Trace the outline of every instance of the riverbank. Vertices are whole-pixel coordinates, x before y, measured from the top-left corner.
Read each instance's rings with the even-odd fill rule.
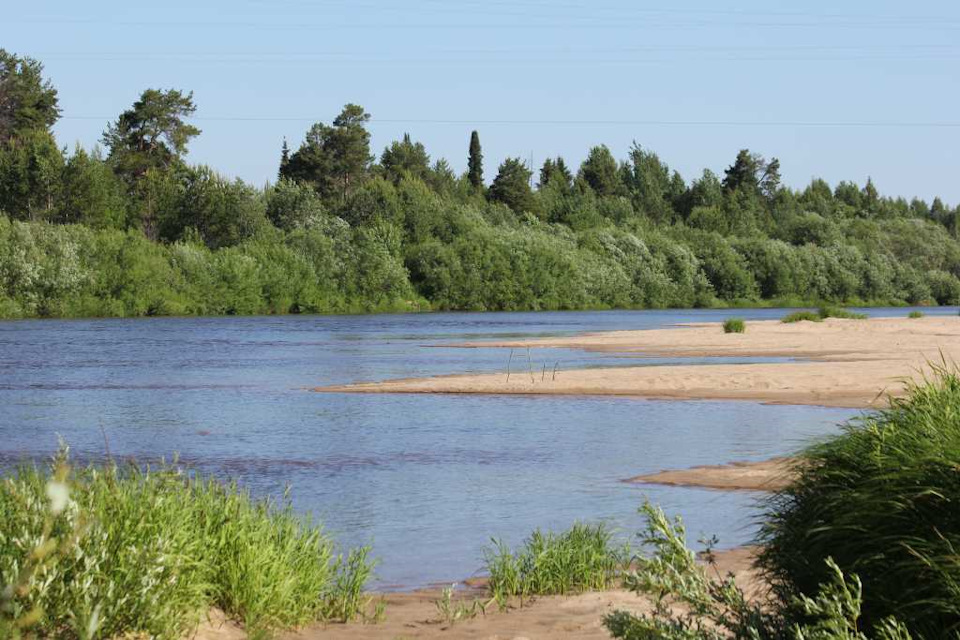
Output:
[[[279,640],[392,640],[398,638],[441,638],[449,640],[526,638],[530,639],[609,640],[611,634],[602,624],[603,617],[616,609],[637,612],[651,612],[652,604],[629,591],[620,589],[563,596],[537,597],[531,602],[504,612],[499,611],[494,603],[488,606],[486,613],[451,624],[440,619],[436,603],[442,596],[441,588],[405,593],[384,594],[385,619],[378,623],[357,622],[311,627],[295,633],[279,634]],[[763,586],[756,571],[752,568],[754,548],[742,548],[715,553],[717,568],[721,575],[733,574],[739,586],[749,594],[757,594]],[[248,636],[237,626],[214,614],[212,621],[202,625],[195,640],[243,640]],[[485,599],[484,586],[475,584],[458,591],[455,600],[467,603]]]
[[[491,374],[459,375],[318,387],[316,392],[393,393],[608,395],[671,399],[721,399],[860,408],[881,407],[888,395],[901,395],[907,379],[921,377],[928,362],[960,359],[960,319],[952,317],[923,318],[881,318],[865,320],[828,319],[819,323],[805,322],[785,324],[778,321],[750,321],[744,334],[725,334],[719,323],[692,324],[666,329],[609,332],[568,337],[496,342],[465,342],[454,346],[466,348],[530,349],[533,362],[544,365],[536,357],[536,348],[571,348],[639,357],[789,357],[799,361],[778,363],[638,366],[592,369],[529,371],[529,367]]]

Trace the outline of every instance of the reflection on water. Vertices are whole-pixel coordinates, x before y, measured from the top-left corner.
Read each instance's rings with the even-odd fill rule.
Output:
[[[200,472],[235,477],[258,494],[280,495],[289,484],[295,507],[318,515],[343,544],[374,543],[381,584],[411,586],[462,579],[481,565],[481,550],[493,535],[515,543],[535,527],[563,528],[577,519],[606,520],[626,534],[639,526],[636,508],[644,496],[685,517],[692,538],[715,532],[727,546],[750,540],[755,495],[694,489],[626,485],[620,479],[647,472],[734,460],[757,460],[788,452],[810,438],[833,432],[837,422],[856,413],[848,410],[725,402],[675,402],[614,398],[316,394],[305,390],[317,385],[452,373],[505,371],[508,349],[455,349],[443,343],[510,337],[568,335],[585,331],[649,328],[728,317],[779,318],[783,310],[458,314],[346,317],[298,317],[0,322],[0,465],[8,467],[17,459],[49,457],[61,435],[80,459],[102,459],[105,435],[114,456],[149,461],[178,454],[183,465]],[[532,349],[533,367],[662,365],[679,361],[674,358],[635,358],[558,349]],[[700,358],[681,361],[707,363],[718,359]],[[905,315],[906,309],[879,313]]]

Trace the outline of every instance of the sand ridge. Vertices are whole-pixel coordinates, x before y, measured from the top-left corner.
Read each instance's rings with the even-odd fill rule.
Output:
[[[929,317],[920,319],[888,318],[861,320],[829,319],[819,323],[806,322],[786,324],[776,321],[748,322],[745,334],[724,334],[719,323],[705,323],[667,329],[610,332],[569,337],[500,342],[464,343],[457,346],[472,348],[530,349],[535,362],[537,347],[571,348],[645,356],[695,357],[714,356],[743,357],[749,356],[798,358],[803,361],[779,363],[721,364],[618,367],[565,370],[544,376],[526,371],[446,376],[320,387],[315,391],[362,393],[400,393],[592,395],[631,396],[668,399],[720,399],[862,408],[884,405],[886,396],[902,394],[906,380],[920,377],[930,362],[960,360],[960,317]]]

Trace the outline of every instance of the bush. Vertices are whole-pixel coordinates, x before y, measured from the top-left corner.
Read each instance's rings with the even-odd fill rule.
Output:
[[[316,527],[298,518],[289,507],[255,500],[235,486],[185,474],[172,467],[143,470],[135,466],[88,466],[70,477],[64,452],[50,471],[25,466],[0,484],[0,637],[14,625],[47,638],[109,638],[142,634],[159,638],[180,638],[193,629],[210,607],[217,607],[253,631],[299,626],[316,620],[347,620],[358,615],[365,603],[362,589],[371,572],[367,548],[354,549],[346,557],[337,554],[333,542]]]
[[[817,313],[806,311],[798,311],[789,314],[781,319],[781,323],[793,323],[802,321],[821,322],[823,318]]]
[[[848,310],[840,308],[828,306],[823,306],[819,308],[818,313],[822,319],[832,318],[843,319],[851,319],[860,320],[867,319],[867,315],[848,311]]]
[[[494,546],[484,550],[487,571],[490,575],[489,586],[490,595],[504,608],[510,598],[519,596],[522,604],[524,598],[537,595],[558,595],[610,588],[630,564],[629,547],[613,545],[611,532],[603,525],[578,524],[562,534],[534,532],[515,553],[503,541],[494,541]]]
[[[822,565],[829,578],[812,597],[800,595],[791,603],[806,614],[810,620],[797,624],[784,617],[777,602],[750,601],[731,576],[722,577],[716,567],[698,563],[695,554],[686,545],[684,526],[679,518],[669,521],[660,508],[646,504],[640,509],[648,524],[640,534],[644,547],[653,552],[649,556],[637,555],[634,568],[624,578],[625,586],[653,603],[652,612],[637,614],[617,609],[602,620],[613,637],[624,640],[751,640],[779,638],[837,640],[867,640],[860,630],[862,595],[861,583],[856,576],[847,576],[829,559]],[[909,640],[910,635],[897,619],[889,618],[878,628],[874,637],[880,640]],[[709,548],[704,556],[712,566],[712,552]]]
[[[913,319],[918,319],[924,317],[925,315],[922,311],[916,310],[909,312],[908,317],[908,318]]]
[[[731,318],[724,321],[723,326],[724,333],[745,333],[745,323],[743,319],[737,318]]]
[[[894,613],[916,635],[933,638],[960,627],[960,565],[956,551],[960,546],[960,475],[960,377],[955,370],[941,365],[930,380],[910,387],[906,398],[891,400],[890,408],[848,423],[843,434],[803,451],[798,481],[770,499],[760,539],[765,548],[759,560],[779,596],[787,603],[799,593],[811,593],[831,578],[823,560],[831,556],[841,571],[858,575],[864,588],[863,615],[868,629]],[[803,611],[793,611],[802,620]]]

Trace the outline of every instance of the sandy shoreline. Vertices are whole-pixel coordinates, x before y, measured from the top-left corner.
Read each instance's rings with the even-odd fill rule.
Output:
[[[314,389],[322,392],[571,395],[606,395],[669,399],[718,399],[860,408],[875,407],[885,402],[885,396],[902,394],[905,379],[918,377],[930,362],[960,359],[960,318],[932,317],[919,319],[828,320],[818,323],[808,322],[785,324],[775,321],[748,322],[746,334],[724,334],[719,323],[690,325],[682,328],[601,333],[570,337],[484,343],[464,343],[458,346],[473,348],[531,349],[535,363],[537,347],[568,348],[651,356],[686,357],[794,357],[805,361],[777,363],[646,366],[565,370],[543,377],[520,371],[487,374],[457,375],[322,387]]]
[[[789,458],[776,458],[759,462],[734,462],[723,465],[707,465],[678,470],[667,470],[656,473],[641,475],[623,481],[627,483],[698,487],[722,490],[777,491],[787,486],[797,476],[793,467],[795,461]]]
[[[498,611],[496,605],[489,606],[486,614],[451,625],[440,621],[435,603],[441,596],[440,589],[428,589],[415,592],[385,594],[386,619],[378,624],[351,623],[312,627],[296,633],[278,634],[278,638],[286,640],[393,640],[399,638],[443,638],[449,640],[527,638],[531,640],[561,639],[609,640],[610,635],[602,625],[604,615],[619,609],[637,612],[651,612],[652,604],[631,592],[621,589],[564,596],[537,597],[532,603],[504,612]],[[716,565],[721,574],[733,573],[738,584],[749,594],[757,594],[762,588],[762,583],[752,567],[754,549],[742,548],[716,553]],[[195,640],[241,640],[248,636],[236,625],[221,618],[202,624]],[[457,592],[456,600],[462,599],[468,603],[486,596],[480,587]]]

